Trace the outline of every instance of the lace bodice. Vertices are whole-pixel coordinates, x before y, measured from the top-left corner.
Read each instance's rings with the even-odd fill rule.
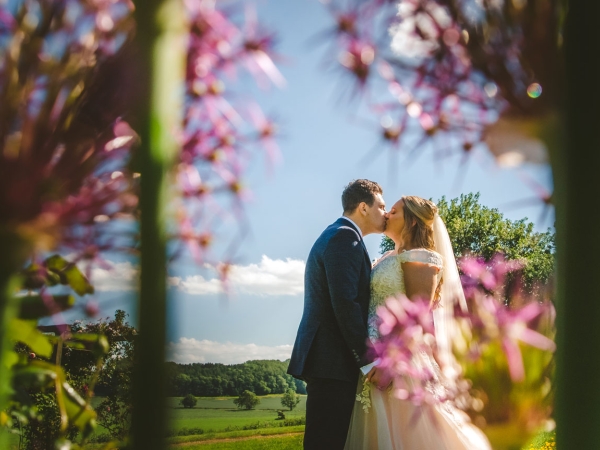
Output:
[[[412,249],[414,250],[404,251],[397,255],[393,255],[389,252],[385,254],[376,262],[371,274],[371,297],[369,306],[368,323],[368,330],[370,339],[377,339],[379,336],[377,326],[377,318],[376,311],[377,307],[383,304],[388,297],[405,293],[404,278],[402,268],[402,263],[407,262],[418,262],[435,266],[440,269],[443,267],[443,261],[441,255],[433,251],[422,249]]]

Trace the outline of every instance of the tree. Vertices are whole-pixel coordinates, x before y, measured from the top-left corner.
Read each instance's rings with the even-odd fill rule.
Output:
[[[238,398],[234,400],[234,404],[236,404],[238,408],[243,409],[249,410],[253,409],[256,405],[260,404],[260,400],[255,393],[250,391],[246,390],[240,394]]]
[[[57,401],[56,394],[50,390],[46,392],[30,394],[29,399],[31,403],[35,408],[36,414],[25,423],[21,430],[22,436],[23,449],[28,450],[45,450],[49,448],[54,448],[55,441],[61,437],[61,429],[60,425],[61,419]],[[71,426],[67,431],[67,438],[72,440],[78,435],[78,428]]]
[[[287,389],[283,396],[282,397],[281,402],[282,406],[287,407],[291,411],[297,406],[300,401],[300,397],[297,395],[293,389]]]
[[[63,364],[66,372],[80,390],[87,392],[89,380],[97,375],[97,384],[93,394],[97,394],[103,400],[95,407],[98,414],[97,422],[115,439],[124,439],[128,434],[132,417],[132,378],[135,354],[135,342],[138,334],[136,329],[127,320],[128,314],[122,310],[117,310],[113,319],[99,320],[92,322],[83,322],[77,321],[70,327],[73,339],[92,333],[105,335],[110,348],[102,365],[98,367],[89,352],[79,352],[69,348],[65,349],[63,356]]]
[[[195,407],[197,403],[197,399],[194,395],[190,394],[187,394],[181,401],[180,399],[180,404],[185,408],[191,408]]]
[[[259,395],[274,394],[283,394],[289,387],[301,395],[306,393],[303,382],[296,380],[285,372],[290,361],[266,360],[260,360],[230,365],[208,363],[178,364],[171,362],[167,363],[168,371],[167,381],[168,385],[168,396],[182,397],[189,393],[198,396],[237,396],[246,389]]]
[[[524,287],[530,292],[534,291],[537,286],[546,284],[550,279],[554,271],[555,255],[555,241],[553,232],[534,232],[533,224],[524,219],[513,221],[507,219],[496,209],[487,208],[479,203],[479,193],[475,194],[471,193],[448,201],[444,196],[438,202],[439,214],[446,224],[457,260],[468,255],[482,258],[486,261],[491,261],[496,254],[503,253],[508,260],[521,260],[526,263],[522,273]],[[382,253],[394,248],[393,242],[385,236],[379,246]]]

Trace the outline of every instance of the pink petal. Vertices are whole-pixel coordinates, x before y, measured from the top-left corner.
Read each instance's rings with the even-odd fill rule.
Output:
[[[554,341],[543,335],[535,331],[528,328],[524,328],[519,335],[518,339],[525,343],[537,348],[553,352],[556,350],[556,345]]]
[[[503,348],[506,356],[510,374],[511,378],[514,382],[520,382],[524,380],[525,376],[525,372],[521,353],[518,344],[517,344],[509,339],[504,339],[502,343]]]

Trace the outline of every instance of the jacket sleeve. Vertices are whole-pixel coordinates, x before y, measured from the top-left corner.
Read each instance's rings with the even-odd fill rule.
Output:
[[[359,302],[359,282],[363,264],[365,264],[363,248],[355,232],[348,229],[341,229],[331,238],[324,253],[324,265],[333,309],[339,328],[348,347],[351,351],[359,368],[371,362],[366,356],[366,343],[368,334]]]

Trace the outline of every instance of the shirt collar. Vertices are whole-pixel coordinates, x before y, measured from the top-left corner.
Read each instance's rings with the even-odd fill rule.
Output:
[[[362,239],[363,236],[361,228],[353,221],[349,218],[345,216],[340,217],[350,222],[358,231]]]

